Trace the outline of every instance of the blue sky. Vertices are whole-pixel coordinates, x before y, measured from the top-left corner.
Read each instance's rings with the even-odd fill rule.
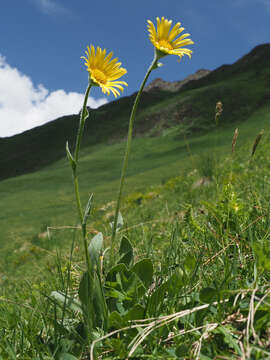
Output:
[[[84,54],[87,45],[94,44],[113,51],[128,71],[123,80],[127,81],[129,86],[125,89],[124,96],[136,91],[153,56],[153,47],[148,38],[146,22],[149,18],[155,23],[156,16],[172,19],[174,23],[180,21],[195,44],[189,47],[194,51],[191,61],[187,56],[180,64],[175,56],[165,57],[162,62],[166,65],[152,73],[150,81],[158,77],[171,81],[179,80],[201,68],[212,70],[225,63],[232,63],[249,51],[256,45],[270,41],[270,0],[161,0],[139,0],[135,1],[119,0],[110,1],[86,0],[14,0],[1,3],[0,25],[0,137],[9,136],[44,123],[64,114],[77,113],[80,108],[83,94],[87,84],[87,74],[80,56]],[[91,94],[89,105],[94,107],[114,99],[113,96],[106,98],[97,87]]]

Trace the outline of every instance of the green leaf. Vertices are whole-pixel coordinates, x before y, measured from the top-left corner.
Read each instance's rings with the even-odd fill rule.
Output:
[[[79,294],[79,298],[81,302],[84,306],[84,311],[85,311],[89,312],[90,308],[91,306],[92,308],[93,300],[92,302],[93,296],[93,281],[88,272],[84,272],[79,285],[79,289],[78,294]]]
[[[123,263],[128,267],[131,263],[133,259],[133,248],[130,242],[127,237],[123,236],[121,242],[119,251],[120,255],[120,261],[119,259],[118,263]]]
[[[89,117],[89,113],[86,105],[85,108],[82,109],[83,113],[82,114],[82,120],[84,121]]]
[[[88,249],[92,264],[98,266],[99,266],[99,262],[101,254],[101,252],[103,244],[103,235],[100,231],[98,234],[93,237],[88,247]]]
[[[132,269],[131,271],[135,273],[140,279],[144,285],[146,289],[151,285],[153,276],[153,265],[151,259],[143,259],[135,264]]]
[[[138,304],[135,304],[128,312],[124,317],[125,321],[136,320],[145,318],[144,317],[145,309],[142,305]]]
[[[265,241],[261,242],[258,242],[253,244],[252,246],[255,256],[256,261],[258,268],[261,272],[268,271],[270,271],[270,254],[269,241]]]
[[[94,322],[93,322],[95,327],[101,328],[106,331],[107,330],[108,322],[108,313],[107,306],[104,295],[102,285],[99,278],[97,274],[95,272],[93,282],[93,296]]]
[[[106,280],[106,282],[116,282],[116,274],[119,273],[123,272],[124,273],[129,273],[129,271],[125,264],[121,264],[123,263],[115,265],[113,268],[111,268],[107,275]]]
[[[123,228],[124,222],[124,221],[121,213],[120,210],[118,215],[117,222],[117,232],[122,226]]]
[[[213,332],[223,334],[224,338],[224,342],[231,348],[239,355],[243,355],[242,354],[241,350],[238,344],[238,339],[234,337],[233,332],[234,334],[235,329],[231,328],[228,324],[228,326],[222,326],[222,325],[220,326]]]
[[[187,345],[183,344],[181,345],[177,348],[175,352],[176,356],[182,358],[188,355],[189,351],[190,348]]]
[[[211,356],[211,358],[207,356],[202,354],[201,352],[200,354],[200,360],[213,360]]]
[[[87,203],[84,214],[83,220],[83,224],[85,225],[87,221],[87,219],[90,213],[92,206],[92,204],[93,194],[91,194]]]
[[[195,269],[197,261],[195,257],[190,255],[188,255],[185,260],[184,263],[184,267],[187,273],[191,273]]]
[[[57,360],[78,360],[78,358],[68,353],[64,352],[65,353],[61,353],[57,355]]]
[[[70,296],[69,296],[58,291],[53,291],[50,296],[68,308],[69,308],[74,311],[78,312],[82,312],[81,303]]]
[[[117,220],[116,231],[117,232],[123,227],[124,223],[124,222],[121,212],[119,211]],[[113,227],[114,223],[112,221],[110,224],[113,229]]]
[[[216,289],[210,287],[206,287],[201,290],[199,296],[200,301],[204,303],[210,303],[217,300],[218,298],[218,293]]]
[[[127,268],[125,264],[118,264],[111,269],[107,275],[106,280],[106,293],[107,303],[110,311],[119,310],[121,306],[124,312],[132,308],[133,305],[138,302],[138,301],[143,294],[145,294],[145,287],[140,279],[135,272],[133,272]]]
[[[156,315],[159,308],[162,305],[165,294],[167,292],[168,286],[167,282],[165,282],[157,287],[151,295],[148,302],[148,312],[150,316]]]
[[[66,143],[66,150],[67,156],[73,169],[74,170],[76,166],[76,163],[69,149],[68,140]]]
[[[163,303],[164,298],[166,293],[168,293],[168,297],[171,298],[174,296],[178,296],[179,292],[183,286],[182,271],[178,271],[173,274],[168,280],[160,285],[156,285],[156,287],[153,291],[149,298],[148,307],[148,312],[150,316],[155,315],[157,314],[159,310]]]
[[[119,329],[124,326],[123,321],[123,320],[121,316],[118,311],[114,311],[110,313],[109,320],[109,328],[114,328]]]
[[[90,277],[87,271],[82,276],[79,287],[79,296],[80,300],[83,305],[83,309],[85,320],[88,324],[90,328],[94,328],[98,327],[107,330],[108,317],[107,308],[103,291],[102,285],[98,276],[95,271]]]

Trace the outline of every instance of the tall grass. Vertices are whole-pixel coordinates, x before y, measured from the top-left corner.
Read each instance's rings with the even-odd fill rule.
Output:
[[[210,359],[221,357],[227,359],[269,358],[269,296],[270,292],[269,231],[269,197],[270,193],[268,168],[270,164],[268,138],[266,133],[249,162],[253,146],[253,140],[241,147],[237,146],[232,159],[229,141],[227,154],[215,166],[214,170],[219,176],[207,186],[193,187],[201,175],[197,169],[191,169],[161,185],[152,185],[138,193],[130,193],[123,201],[124,225],[118,233],[118,249],[114,255],[113,268],[107,268],[106,255],[100,259],[106,302],[109,309],[108,331],[97,328],[91,343],[85,338],[84,322],[77,294],[83,267],[78,229],[63,229],[74,244],[68,253],[61,251],[49,261],[47,269],[39,269],[44,274],[34,283],[26,282],[14,284],[6,279],[0,302],[1,339],[0,344],[0,356],[4,359],[80,359],[95,358],[109,359],[129,357],[155,359],[174,358],[197,359]],[[108,204],[101,209],[92,228],[103,224],[104,242],[109,244],[110,227],[107,220],[112,216],[113,204]],[[52,236],[57,238],[58,231]]]
[[[36,259],[30,270],[42,272],[39,276],[30,276],[24,281],[1,278],[3,289],[0,299],[0,359],[48,359],[65,360],[88,359],[201,359],[258,359],[270,357],[270,298],[269,197],[270,193],[268,168],[270,162],[268,141],[261,131],[252,143],[236,151],[236,133],[230,135],[230,142],[226,143],[225,133],[218,128],[223,108],[220,101],[216,106],[214,146],[201,138],[193,138],[193,155],[199,143],[204,141],[204,152],[197,154],[197,163],[190,163],[179,176],[169,178],[165,172],[160,186],[151,183],[146,187],[143,180],[141,188],[124,196],[123,187],[126,177],[136,111],[142,91],[150,72],[159,66],[158,59],[170,53],[156,47],[154,59],[146,74],[131,111],[128,135],[118,194],[115,201],[94,208],[93,195],[84,198],[79,190],[79,157],[85,122],[89,115],[86,106],[90,88],[97,85],[118,95],[119,83],[111,84],[125,69],[115,70],[116,59],[111,67],[111,74],[99,70],[107,69],[112,53],[105,59],[105,50],[90,48],[87,61],[89,81],[84,100],[74,151],[66,145],[67,156],[72,170],[77,216],[72,225],[55,228],[45,219],[40,233],[30,239],[24,247],[16,248],[18,242],[14,242],[14,252],[19,253],[18,263]],[[58,237],[67,235],[70,241],[69,252],[64,250]],[[157,46],[159,39],[149,23],[152,45]],[[228,150],[223,154],[216,152],[219,139]],[[42,253],[46,253],[46,267],[40,268]],[[151,162],[158,168],[159,161],[150,152]],[[190,55],[191,51],[185,49],[177,56]],[[173,149],[174,156],[179,156],[178,147]],[[181,32],[177,23],[174,34]],[[233,145],[233,157],[230,150],[231,140]],[[163,17],[160,22],[170,25]],[[167,44],[163,40],[161,49]],[[159,157],[165,156],[160,150]]]

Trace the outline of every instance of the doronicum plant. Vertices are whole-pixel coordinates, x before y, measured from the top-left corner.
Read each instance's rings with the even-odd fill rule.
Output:
[[[157,29],[149,19],[148,21],[148,26],[149,38],[154,46],[154,57],[152,62],[149,67],[143,80],[134,102],[129,121],[128,135],[125,154],[123,162],[118,195],[115,212],[111,241],[111,260],[112,258],[117,227],[123,187],[126,173],[131,146],[133,129],[135,117],[140,98],[145,85],[152,71],[163,65],[159,61],[159,59],[168,55],[177,55],[180,61],[185,54],[191,58],[192,50],[183,47],[183,46],[193,44],[192,39],[187,39],[191,34],[182,34],[179,38],[178,36],[183,32],[184,28],[182,27],[180,22],[176,23],[171,29],[172,20],[157,17]]]
[[[113,51],[106,55],[106,49],[96,48],[92,45],[87,47],[86,56],[81,57],[85,60],[85,63],[89,76],[82,110],[80,114],[80,121],[78,129],[74,153],[72,155],[67,142],[66,147],[67,155],[71,165],[73,175],[74,189],[78,213],[81,227],[86,266],[86,270],[81,279],[79,287],[79,297],[84,320],[85,331],[89,340],[93,340],[93,330],[99,328],[106,331],[108,324],[108,311],[101,277],[100,260],[100,255],[103,244],[103,237],[101,233],[97,234],[88,245],[86,230],[87,220],[91,211],[92,203],[92,194],[90,197],[84,210],[81,203],[77,170],[79,161],[79,154],[80,146],[86,120],[89,116],[87,108],[87,102],[90,90],[92,86],[97,86],[101,88],[102,92],[108,95],[111,93],[116,97],[120,95],[119,90],[123,92],[123,85],[127,86],[127,82],[117,80],[125,74],[127,70],[123,68],[117,58],[112,59]]]
[[[135,115],[144,86],[151,72],[161,66],[159,59],[168,55],[176,55],[181,60],[184,55],[191,56],[192,50],[184,48],[185,45],[193,44],[192,40],[188,39],[189,34],[184,34],[178,37],[184,30],[180,23],[175,24],[171,29],[172,21],[163,18],[157,18],[157,29],[149,19],[148,26],[149,38],[154,46],[154,58],[147,71],[136,97],[130,114],[127,143],[121,173],[119,189],[112,228],[109,269],[105,272],[101,255],[103,246],[103,234],[99,233],[88,243],[86,227],[88,218],[91,212],[93,195],[91,195],[84,210],[80,197],[78,176],[79,152],[86,119],[90,116],[87,109],[87,102],[90,90],[94,86],[99,86],[105,95],[112,93],[116,98],[128,83],[119,80],[127,71],[115,57],[113,60],[113,53],[92,45],[87,47],[86,56],[83,57],[88,75],[88,84],[85,94],[76,140],[74,152],[70,151],[68,143],[66,145],[66,151],[72,170],[75,196],[81,229],[85,259],[86,269],[81,278],[78,292],[80,303],[67,295],[54,291],[51,296],[64,304],[64,309],[68,306],[74,307],[83,315],[83,333],[87,343],[92,342],[100,335],[107,332],[115,317],[123,316],[122,323],[138,316],[146,316],[149,312],[149,306],[151,300],[145,303],[140,299],[147,293],[152,282],[153,272],[152,259],[143,259],[134,264],[132,245],[126,237],[122,238],[118,254],[119,259],[113,265],[113,255],[115,257],[114,245],[117,231],[124,224],[120,209],[123,188],[131,146]]]

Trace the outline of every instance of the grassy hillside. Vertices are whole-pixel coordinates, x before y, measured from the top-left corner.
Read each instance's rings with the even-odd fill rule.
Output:
[[[239,125],[239,133],[235,153],[231,155],[231,141],[234,127],[229,126],[221,131],[189,138],[188,150],[184,140],[179,138],[179,128],[171,129],[158,138],[135,139],[126,190],[128,193],[122,208],[124,226],[119,233],[118,239],[130,243],[134,250],[128,255],[119,254],[119,245],[115,248],[114,263],[120,262],[112,272],[108,263],[108,255],[101,259],[104,289],[109,311],[109,322],[105,330],[98,328],[95,332],[95,340],[106,334],[108,338],[97,343],[93,359],[126,359],[130,352],[135,359],[234,359],[267,359],[270,352],[269,345],[270,314],[269,215],[269,170],[270,166],[269,141],[270,106],[261,109]],[[0,299],[0,359],[12,359],[85,360],[89,358],[91,344],[84,335],[84,320],[77,307],[63,301],[63,293],[78,299],[79,283],[84,266],[82,262],[83,254],[79,231],[68,229],[51,229],[49,238],[44,235],[46,226],[39,230],[43,236],[31,236],[31,232],[41,221],[57,225],[77,225],[67,164],[58,162],[42,171],[3,181],[1,213],[6,217],[1,223],[1,229],[9,228],[7,241],[2,242],[1,294]],[[85,149],[81,164],[82,192],[86,201],[90,186],[94,190],[99,204],[93,212],[88,225],[89,240],[100,230],[104,236],[104,249],[110,245],[110,218],[114,205],[108,201],[115,196],[117,170],[109,163],[108,154],[114,159],[113,165],[117,164],[122,145],[97,146],[91,155]],[[255,135],[264,127],[266,131],[252,159],[251,154]],[[134,272],[140,265],[142,270],[135,279]]]
[[[2,160],[3,172],[0,188],[0,359],[49,360],[180,359],[195,360],[228,359],[267,359],[270,355],[270,261],[269,235],[270,161],[269,44],[257,48],[231,66],[221,67],[203,79],[188,84],[177,93],[171,94],[160,91],[145,94],[136,123],[136,137],[133,143],[121,212],[125,221],[117,234],[114,251],[110,251],[111,241],[111,226],[125,145],[123,141],[132,97],[125,98],[94,111],[89,122],[79,162],[80,192],[85,206],[90,193],[94,193],[94,203],[86,229],[91,265],[86,273],[81,235],[74,198],[70,166],[64,155],[64,141],[76,132],[76,117],[68,117],[9,139],[2,139],[0,144],[6,155]],[[217,101],[223,101],[224,110],[217,127],[215,121],[215,106]],[[255,153],[251,155],[255,138],[264,128],[264,133]],[[235,127],[240,129],[234,153],[230,150]]]
[[[211,115],[216,102],[220,100],[224,103],[223,125],[245,120],[262,106],[269,104],[270,64],[270,44],[265,44],[257,47],[234,64],[222,66],[200,80],[191,81],[178,91],[174,93],[163,91],[151,91],[143,94],[140,104],[135,127],[135,136],[158,136],[162,130],[174,126],[181,126],[190,133],[209,131],[213,126]],[[68,139],[72,149],[74,135],[78,125],[78,115],[63,117],[45,125],[12,137],[0,139],[1,154],[0,165],[0,180],[23,174],[36,171],[65,157],[65,144]],[[102,143],[111,144],[123,139],[126,135],[130,110],[136,94],[129,97],[125,97],[105,105],[96,110],[91,110],[90,117],[87,122],[83,142],[85,148]]]
[[[76,225],[76,214],[71,173],[68,161],[64,158],[39,171],[21,176],[5,180],[0,183],[0,193],[1,197],[0,210],[0,217],[1,235],[0,246],[3,256],[0,262],[0,272],[5,272],[9,269],[21,271],[17,266],[21,259],[22,264],[29,261],[29,255],[24,259],[19,249],[14,255],[13,250],[24,248],[24,244],[28,244],[27,251],[29,253],[29,244],[35,242],[38,235],[46,230],[47,226],[57,227],[72,226]],[[219,156],[230,153],[230,145],[235,126],[238,126],[241,135],[238,140],[239,144],[252,143],[255,135],[263,128],[267,131],[270,123],[269,112],[270,106],[260,109],[243,122],[239,122],[233,125],[222,126],[218,131],[185,137],[180,126],[163,130],[159,136],[139,138],[134,140],[125,190],[125,194],[143,191],[152,185],[165,183],[172,177],[188,172],[197,167],[195,158],[212,150]],[[96,208],[115,199],[119,183],[120,170],[125,144],[120,143],[109,145],[97,145],[90,148],[85,147],[82,152],[80,163],[80,190],[85,203],[90,193],[94,193],[95,203]],[[59,231],[64,243],[66,235],[65,231]],[[214,124],[214,108],[209,116]]]
[[[190,82],[175,94],[156,90],[148,92],[143,95],[135,125],[135,140],[128,172],[129,178],[125,189],[126,193],[144,189],[148,186],[165,182],[169,178],[177,175],[187,167],[194,167],[189,152],[199,154],[208,150],[209,144],[218,143],[218,152],[222,153],[229,142],[235,127],[239,126],[246,135],[241,137],[240,142],[250,140],[262,127],[267,128],[269,99],[270,70],[270,44],[257,47],[233,65],[222,66],[202,79]],[[4,155],[0,160],[0,178],[5,179],[0,184],[1,203],[0,208],[0,222],[1,228],[0,247],[5,254],[12,253],[11,249],[20,248],[25,241],[30,243],[48,226],[73,226],[75,209],[70,169],[65,156],[65,143],[67,139],[72,146],[78,123],[78,116],[68,116],[11,138],[0,139],[1,150]],[[134,99],[134,95],[105,105],[96,110],[91,110],[83,140],[82,155],[80,166],[81,176],[81,189],[84,199],[93,191],[96,206],[115,199],[125,144],[122,140],[125,136],[130,108]],[[210,132],[215,128],[214,115],[215,103],[220,100],[223,102],[224,109],[218,131]],[[0,268],[14,268],[14,263],[7,258]],[[22,176],[13,176],[26,173]]]

